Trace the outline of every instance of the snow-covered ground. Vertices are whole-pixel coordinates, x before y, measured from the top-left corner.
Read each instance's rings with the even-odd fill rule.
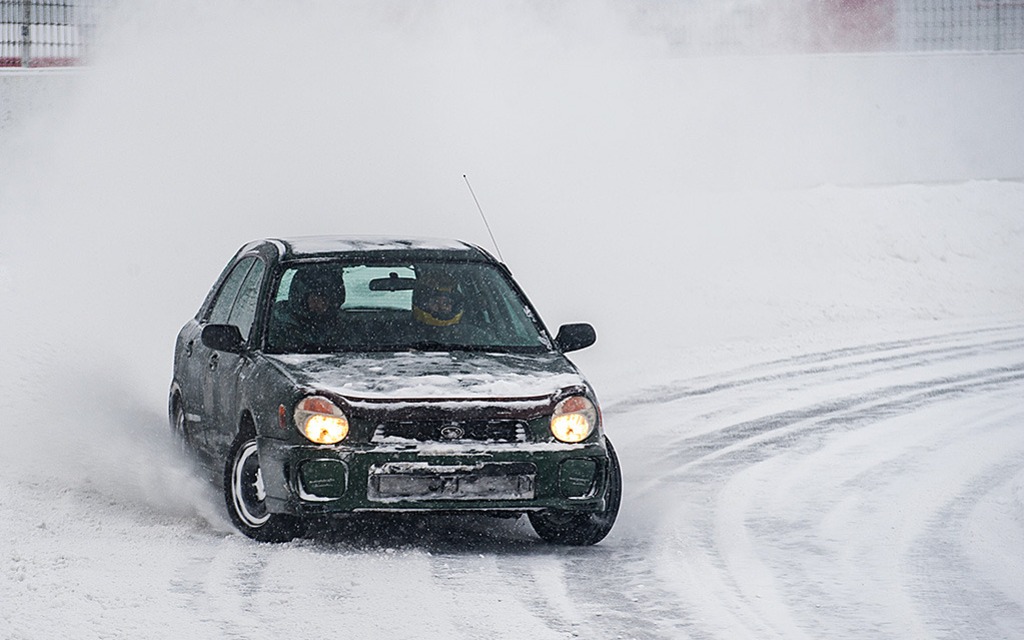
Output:
[[[1024,115],[1024,55],[844,56],[675,60],[593,3],[541,5],[438,2],[411,11],[402,5],[313,3],[302,15],[204,2],[198,22],[176,2],[121,15],[94,67],[61,79],[67,99],[12,97],[0,103],[46,107],[0,118],[0,434],[0,638],[266,637],[581,638],[1015,638],[1024,636]],[[164,408],[173,338],[236,247],[255,236],[353,232],[459,237],[491,246],[461,176],[471,179],[509,264],[550,325],[589,319],[600,341],[574,357],[595,384],[624,469],[625,495],[619,522],[605,541],[593,548],[558,548],[539,543],[526,521],[439,518],[361,523],[284,545],[258,545],[232,531],[216,495],[169,446]]]

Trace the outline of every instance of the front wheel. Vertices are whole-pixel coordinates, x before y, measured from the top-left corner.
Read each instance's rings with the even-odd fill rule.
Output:
[[[231,448],[225,467],[224,493],[228,513],[233,523],[244,535],[261,542],[286,542],[302,534],[303,526],[299,519],[286,514],[275,514],[268,511],[265,500],[266,496],[256,440],[252,435],[242,432],[236,438]]]
[[[605,438],[609,458],[607,470],[607,490],[604,510],[591,513],[577,513],[568,511],[550,510],[529,513],[529,519],[534,529],[544,541],[556,544],[582,546],[595,544],[604,538],[610,531],[615,522],[621,501],[622,483],[620,466],[615,451],[609,439]]]

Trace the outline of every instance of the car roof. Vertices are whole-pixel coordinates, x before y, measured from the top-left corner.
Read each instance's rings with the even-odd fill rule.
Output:
[[[393,258],[406,260],[431,259],[497,262],[490,254],[476,245],[453,239],[418,238],[383,236],[324,235],[283,238],[270,238],[249,243],[243,250],[250,250],[262,245],[273,245],[280,260],[285,261],[310,258],[371,256],[377,258]]]

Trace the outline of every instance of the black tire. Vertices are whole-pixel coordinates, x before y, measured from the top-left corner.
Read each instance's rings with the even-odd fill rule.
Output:
[[[605,538],[612,528],[616,519],[621,501],[622,487],[621,470],[615,451],[609,439],[605,438],[609,459],[607,482],[607,491],[604,510],[591,513],[578,513],[566,511],[550,510],[529,513],[529,519],[538,536],[548,543],[579,546],[593,545]]]
[[[255,437],[250,433],[243,431],[234,440],[225,465],[224,494],[228,513],[235,527],[248,537],[261,542],[286,542],[305,533],[302,520],[287,514],[277,514],[269,512],[264,501],[262,473],[260,469],[258,451]]]
[[[172,401],[171,422],[171,427],[173,443],[176,451],[186,457],[190,456],[193,452],[186,428],[186,412],[181,396],[175,395]]]

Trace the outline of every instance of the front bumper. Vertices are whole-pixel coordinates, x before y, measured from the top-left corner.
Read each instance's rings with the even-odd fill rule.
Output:
[[[549,509],[589,512],[603,510],[607,485],[608,454],[601,440],[586,444],[538,443],[469,444],[455,443],[420,443],[412,445],[370,445],[353,447],[298,445],[271,438],[258,438],[259,454],[269,511],[302,516],[326,515],[364,511],[491,511],[520,512]]]

